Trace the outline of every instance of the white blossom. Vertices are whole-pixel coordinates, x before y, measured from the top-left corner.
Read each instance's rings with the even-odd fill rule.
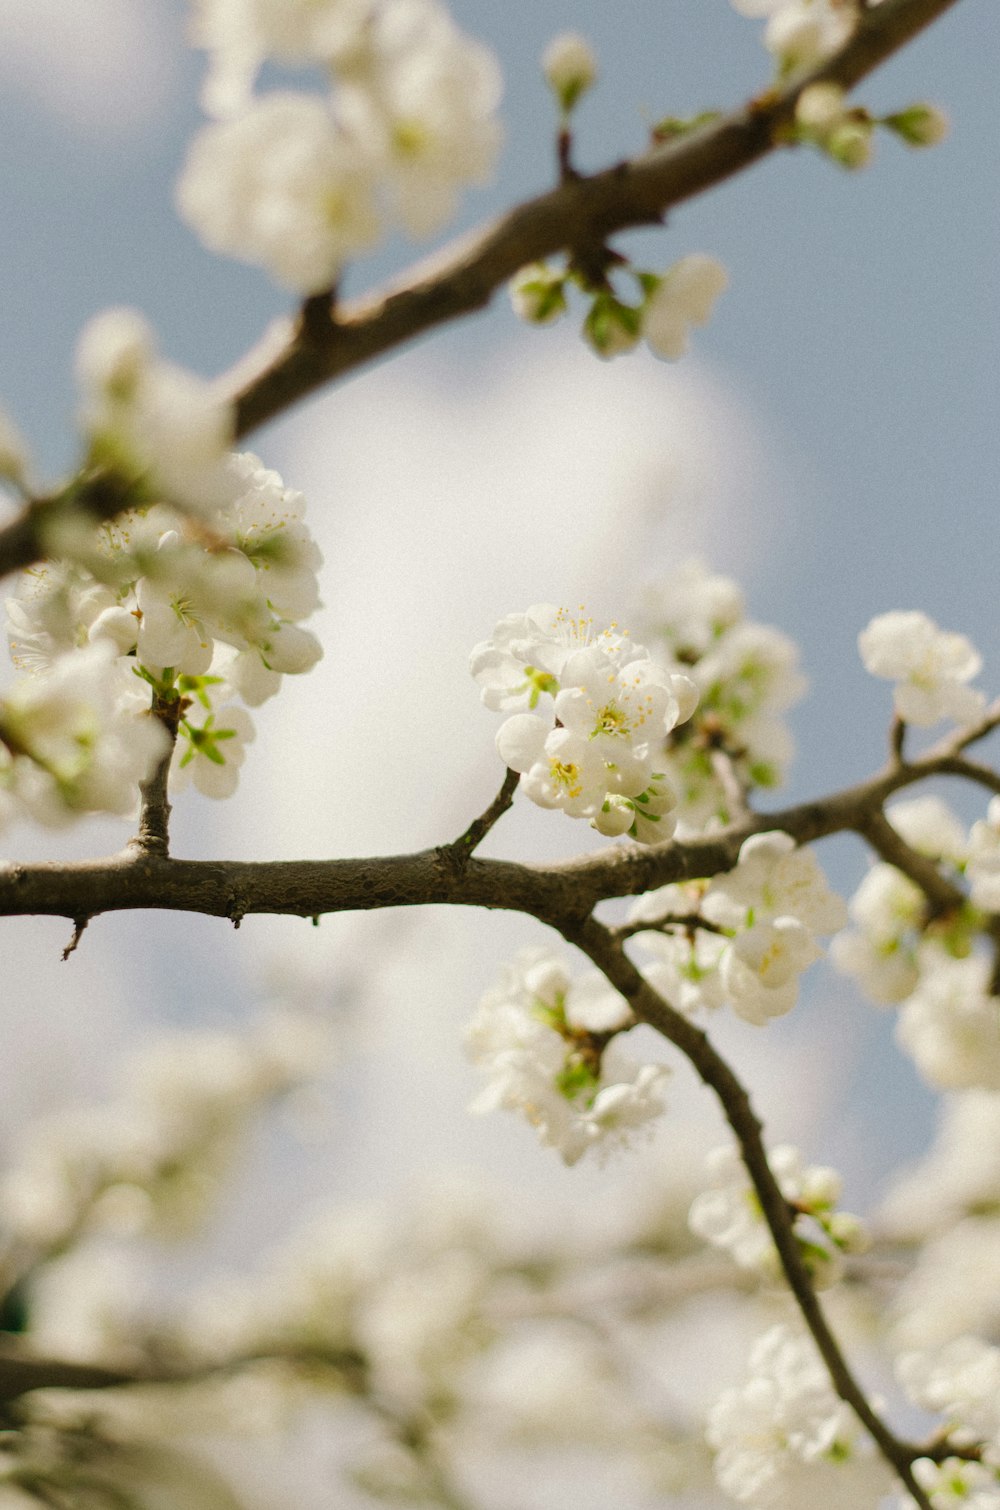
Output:
[[[593,1038],[594,1033],[614,1032],[628,1025],[632,1017],[625,1001],[597,974],[574,983],[559,958],[543,950],[527,953],[507,970],[499,986],[485,995],[465,1034],[469,1055],[490,1079],[470,1109],[478,1113],[500,1109],[518,1110],[537,1130],[542,1143],[557,1148],[566,1164],[574,1164],[592,1147],[601,1153],[627,1142],[633,1129],[645,1128],[662,1113],[665,1065],[636,1063],[615,1037],[607,1044]]]
[[[674,660],[680,657],[687,661],[697,661],[715,641],[744,619],[745,601],[741,588],[731,579],[711,572],[700,558],[690,558],[665,579],[657,590],[647,592],[645,616],[652,633],[668,647]]]
[[[651,985],[676,1009],[689,1016],[705,1011],[715,1011],[728,999],[719,966],[730,945],[728,940],[716,933],[699,929],[692,938],[685,932],[643,933],[639,936],[645,951],[652,955],[652,960],[643,964],[643,973]]]
[[[855,978],[872,1001],[881,1004],[895,1004],[905,999],[915,989],[920,977],[917,946],[917,931],[926,917],[926,899],[916,884],[893,866],[879,861],[869,870],[849,903],[850,918],[859,926],[835,936],[831,945],[831,958],[838,969]]]
[[[319,552],[304,522],[304,501],[250,453],[229,458],[221,473],[226,493],[224,505],[196,523],[163,505],[127,512],[112,524],[90,529],[89,544],[80,539],[85,562],[44,563],[24,574],[18,596],[6,602],[12,655],[20,670],[44,670],[91,644],[118,667],[113,674],[131,706],[148,706],[150,695],[142,680],[154,683],[161,698],[182,697],[179,744],[174,771],[189,770],[202,790],[225,796],[232,789],[252,728],[242,711],[219,721],[220,709],[235,695],[254,706],[279,690],[282,675],[309,671],[323,653],[317,638],[297,622],[317,608]],[[47,787],[35,773],[29,787],[36,800],[44,801]],[[132,354],[144,349],[136,338]]]
[[[847,1405],[836,1397],[812,1341],[782,1324],[762,1335],[750,1353],[747,1383],[725,1391],[708,1414],[707,1438],[715,1453],[715,1472],[722,1490],[738,1502],[765,1510],[801,1510],[804,1505],[822,1505],[824,1510],[859,1510],[860,1506],[875,1505],[890,1485],[888,1472],[868,1454],[859,1423]]]
[[[743,598],[735,583],[708,573],[702,563],[695,560],[668,579],[654,597],[649,596],[646,614],[650,639],[663,642],[671,667],[689,676],[698,691],[697,716],[670,739],[664,772],[679,794],[678,820],[680,833],[700,832],[709,824],[733,821],[731,796],[716,767],[716,758],[726,761],[738,787],[773,786],[779,782],[793,754],[793,741],[781,713],[802,695],[806,684],[798,668],[798,650],[786,636],[767,626],[746,620]]]
[[[246,745],[255,739],[255,730],[249,715],[237,705],[224,705],[208,714],[198,723],[193,715],[182,724],[171,767],[171,781],[176,789],[183,788],[189,778],[202,795],[219,799],[231,796],[237,786],[239,770],[246,758]]]
[[[795,918],[782,916],[769,921],[758,923],[738,935],[722,958],[720,969],[723,988],[737,1015],[758,1026],[764,1025],[774,1017],[786,1014],[797,1003],[799,975],[822,954],[810,930]]]
[[[596,828],[610,837],[628,832],[641,843],[659,843],[671,836],[676,797],[658,767],[669,730],[692,714],[697,696],[692,682],[684,673],[660,669],[616,624],[596,634],[591,620],[582,615],[575,617],[548,605],[537,605],[524,614],[512,615],[498,623],[492,638],[473,649],[470,665],[487,706],[508,710],[528,708],[509,717],[497,734],[497,749],[505,765],[521,774],[525,795],[543,807],[560,808],[570,816],[590,818]]]
[[[701,254],[692,254],[679,260],[662,276],[645,304],[642,317],[642,334],[650,348],[655,354],[667,360],[677,360],[687,352],[690,327],[706,325],[710,319],[715,302],[728,285],[728,275],[724,267],[714,258]]]
[[[264,267],[283,285],[305,296],[332,287],[346,261],[376,244],[382,230],[375,199],[375,167],[370,149],[338,123],[325,102],[314,96],[277,92],[262,98],[240,117],[207,125],[194,139],[176,191],[179,211],[209,249]]]
[[[345,62],[362,46],[365,26],[374,11],[374,0],[195,0],[190,36],[194,44],[210,52],[211,64],[201,96],[206,110],[216,116],[236,115],[248,107],[253,82],[262,63],[269,58],[291,64],[311,62],[328,65]]]
[[[1000,1090],[1000,998],[990,994],[990,962],[983,956],[975,954],[963,959],[935,955],[932,966],[924,969],[919,985],[902,1008],[897,1029],[897,1039],[913,1058],[921,1072],[931,1084],[944,1089],[976,1088]]]
[[[900,1344],[924,1348],[940,1345],[972,1330],[994,1336],[1000,1323],[1000,1220],[986,1212],[980,1215],[968,1215],[923,1241],[915,1264],[898,1291],[893,1306],[893,1336]],[[933,1203],[933,1194],[929,1217],[936,1218],[939,1203]]]
[[[24,1149],[0,1182],[0,1210],[5,1226],[29,1246],[60,1248],[82,1228],[125,1235],[151,1230],[188,1231],[228,1172],[241,1134],[260,1108],[311,1078],[327,1063],[316,1033],[311,1034],[309,1056],[288,1053],[289,1020],[278,1034],[266,1012],[242,1035],[203,1031],[172,1034],[134,1053],[125,1065],[120,1094],[95,1106],[73,1107],[28,1129]]]
[[[814,66],[843,44],[851,34],[856,18],[852,7],[835,0],[732,0],[735,9],[751,18],[768,18],[764,39],[767,48],[774,55],[783,71]]]
[[[786,1201],[796,1210],[796,1232],[802,1245],[802,1254],[817,1287],[828,1287],[842,1274],[842,1253],[860,1251],[866,1244],[866,1233],[856,1217],[835,1210],[842,1188],[839,1174],[827,1166],[805,1166],[798,1150],[790,1145],[779,1145],[768,1154],[768,1163]],[[707,1162],[712,1185],[696,1197],[689,1212],[690,1229],[712,1245],[729,1252],[737,1264],[773,1280],[781,1275],[780,1261],[756,1194],[737,1150],[729,1144],[712,1151]]]
[[[581,606],[577,613],[544,602],[500,620],[490,639],[476,645],[470,655],[470,672],[480,685],[482,702],[490,709],[509,712],[534,710],[544,694],[556,695],[566,662],[580,650],[594,646],[620,666],[648,657],[644,648],[613,624],[599,631]]]
[[[963,725],[972,722],[981,714],[984,704],[983,693],[964,685],[979,673],[982,662],[978,651],[964,635],[942,630],[926,615],[918,611],[894,611],[874,617],[857,640],[863,664],[870,673],[895,682],[894,704],[897,715],[904,721],[926,728],[947,717]]]
[[[705,896],[702,913],[711,921],[730,927],[746,926],[750,919],[756,924],[786,916],[792,916],[814,933],[832,933],[847,922],[847,905],[830,889],[812,849],[797,846],[791,835],[779,830],[771,830],[750,836],[741,846],[737,864],[733,870],[714,878]]]
[[[147,491],[161,492],[169,501],[202,512],[215,508],[226,492],[224,464],[233,429],[232,405],[221,400],[212,384],[157,357],[152,331],[142,316],[129,309],[110,309],[94,317],[82,331],[77,350],[77,377],[82,396],[80,420],[95,460],[123,471],[130,480],[144,483]]]
[[[19,678],[0,702],[0,787],[9,801],[0,806],[0,817],[11,818],[19,805],[38,821],[51,825],[64,824],[81,812],[98,811],[127,815],[137,804],[139,783],[148,779],[169,746],[164,729],[145,709],[141,689],[105,642],[60,656],[49,669]]]
[[[895,1180],[880,1214],[880,1225],[894,1235],[923,1237],[953,1225],[971,1211],[987,1212],[1000,1204],[1000,1095],[994,1092],[975,1090],[942,1097],[935,1140],[927,1156]]]
[[[1000,1510],[1000,1471],[983,1463],[952,1457],[937,1461],[927,1458],[918,1459],[912,1464],[914,1477],[927,1496],[934,1510]]]
[[[897,1360],[896,1371],[901,1384],[914,1402],[942,1416],[945,1429],[957,1444],[968,1445],[983,1439],[989,1444],[994,1461],[1000,1461],[1000,1350],[975,1337],[962,1335],[935,1351],[907,1353]]]
[[[944,860],[957,869],[963,868],[967,857],[969,840],[964,824],[942,799],[934,795],[924,795],[918,797],[892,803],[885,810],[886,816],[896,830],[911,848],[936,860]]]
[[[463,34],[436,0],[395,0],[375,11],[366,39],[368,65],[346,73],[337,101],[338,114],[350,134],[377,154],[379,176],[404,227],[414,237],[427,237],[452,217],[461,186],[488,182],[502,138],[496,114],[503,87],[497,60],[488,48]]]
[[[1000,797],[993,797],[988,806],[986,819],[975,822],[970,834],[967,870],[972,901],[978,907],[991,912],[1000,912]]]

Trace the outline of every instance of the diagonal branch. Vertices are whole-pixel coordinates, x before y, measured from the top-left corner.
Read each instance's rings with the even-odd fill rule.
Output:
[[[551,192],[524,204],[409,271],[388,288],[342,307],[322,340],[314,341],[301,323],[270,333],[260,354],[250,354],[222,384],[227,395],[236,401],[238,434],[256,428],[326,382],[443,323],[480,310],[523,265],[561,252],[603,241],[618,231],[662,223],[667,211],[751,166],[780,144],[802,89],[819,78],[852,87],[954,4],[957,0],[887,0],[862,14],[850,40],[818,69],[691,133],[592,176],[570,179]]]
[[[854,1375],[826,1319],[800,1251],[789,1206],[769,1166],[762,1138],[762,1127],[744,1087],[704,1034],[673,1008],[650,986],[610,933],[592,917],[576,928],[564,930],[564,936],[581,950],[628,1000],[637,1017],[653,1026],[688,1058],[704,1084],[714,1092],[734,1133],[795,1302],[825,1364],[836,1392],[854,1411],[921,1510],[931,1510],[930,1502],[912,1475],[912,1460],[927,1453],[925,1447],[905,1442],[895,1435],[872,1407],[863,1388]]]
[[[388,287],[336,308],[336,319],[295,317],[275,323],[255,349],[218,381],[220,396],[236,404],[236,434],[241,438],[328,383],[443,324],[482,309],[523,265],[552,255],[602,243],[611,235],[629,228],[661,224],[667,211],[741,172],[784,143],[800,92],[820,78],[851,88],[946,11],[958,0],[886,0],[862,11],[852,37],[819,68],[702,127],[594,175],[569,180],[455,242],[405,272]],[[45,501],[31,506],[0,532],[0,575],[26,566],[46,554],[44,525],[52,504]],[[100,519],[108,519],[125,506],[106,481],[74,489],[74,499]]]

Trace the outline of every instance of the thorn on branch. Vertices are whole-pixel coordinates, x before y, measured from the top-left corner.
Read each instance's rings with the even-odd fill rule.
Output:
[[[64,963],[69,957],[78,947],[83,934],[91,919],[91,914],[75,917],[73,931],[70,941],[62,951],[61,958]]]
[[[904,744],[907,726],[904,720],[895,714],[890,729],[890,755],[895,766],[902,766],[906,764],[904,753]]]
[[[337,324],[335,315],[337,286],[331,288],[309,296],[302,304],[295,333],[296,341],[305,344],[325,345]]]

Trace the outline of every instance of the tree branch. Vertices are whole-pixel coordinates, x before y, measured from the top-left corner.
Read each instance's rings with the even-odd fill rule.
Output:
[[[668,1005],[627,958],[620,943],[595,919],[589,918],[580,926],[564,930],[564,936],[588,957],[629,1002],[637,1017],[654,1027],[687,1057],[703,1082],[713,1091],[735,1136],[795,1302],[823,1360],[838,1396],[850,1405],[921,1510],[932,1510],[930,1502],[912,1475],[912,1461],[925,1451],[898,1438],[875,1412],[849,1366],[827,1322],[800,1251],[789,1206],[769,1166],[762,1138],[762,1128],[744,1087],[701,1030]]]
[[[907,765],[889,767],[865,781],[828,796],[768,813],[761,813],[712,835],[649,847],[621,843],[604,851],[545,866],[467,856],[460,866],[448,845],[407,855],[308,861],[196,861],[171,858],[135,844],[109,858],[69,863],[0,863],[0,916],[37,914],[81,918],[104,912],[141,909],[191,911],[238,921],[253,913],[295,915],[310,918],[326,913],[436,904],[460,905],[525,912],[555,927],[587,917],[599,900],[640,894],[671,883],[708,877],[733,869],[744,841],[754,833],[780,828],[802,845],[844,830],[864,836],[875,825],[887,797],[928,777],[952,771],[955,742],[971,737],[964,729]]]
[[[220,396],[235,403],[237,436],[241,438],[333,380],[436,327],[486,307],[496,292],[526,263],[595,244],[624,229],[661,224],[667,211],[741,172],[784,143],[799,94],[810,83],[825,79],[851,88],[955,4],[958,0],[883,0],[878,6],[861,11],[853,36],[819,68],[765,94],[732,113],[594,175],[568,180],[552,191],[523,204],[407,270],[389,286],[313,319],[316,301],[309,301],[307,312],[276,323],[253,350],[217,382]],[[0,575],[22,568],[47,554],[44,525],[54,505],[45,500],[31,506],[0,532]],[[108,519],[126,505],[105,482],[75,488],[73,498],[100,519]]]

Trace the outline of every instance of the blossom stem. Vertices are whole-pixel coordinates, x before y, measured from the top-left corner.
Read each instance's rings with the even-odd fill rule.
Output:
[[[148,780],[140,784],[141,801],[138,832],[131,843],[144,854],[167,858],[169,851],[169,822],[171,807],[168,797],[169,775],[182,707],[180,698],[170,702],[155,697],[151,715],[157,719],[168,733],[170,741],[168,748]]]

